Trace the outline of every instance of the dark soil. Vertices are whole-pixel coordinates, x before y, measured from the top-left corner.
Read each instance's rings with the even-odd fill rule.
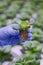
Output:
[[[22,40],[26,40],[27,38],[27,34],[26,30],[21,30],[20,33],[20,39]]]

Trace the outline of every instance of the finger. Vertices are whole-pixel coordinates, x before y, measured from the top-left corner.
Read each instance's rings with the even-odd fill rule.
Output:
[[[27,40],[32,40],[32,34],[30,33],[28,33]]]
[[[29,41],[33,40],[32,39],[32,37],[26,39]]]

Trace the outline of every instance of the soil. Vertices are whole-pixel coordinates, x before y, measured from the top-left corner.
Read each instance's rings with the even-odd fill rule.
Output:
[[[20,33],[20,39],[22,40],[26,40],[27,38],[27,34],[26,30],[21,30]]]

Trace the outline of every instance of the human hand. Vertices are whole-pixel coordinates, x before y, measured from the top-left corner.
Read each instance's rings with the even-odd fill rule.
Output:
[[[10,45],[23,42],[24,41],[26,40],[21,40],[20,37],[20,31],[18,30],[14,30],[13,27],[16,26],[14,27],[19,27],[19,25],[17,24],[12,24],[12,25],[4,27],[0,29],[0,46],[9,45]],[[30,41],[32,38],[31,29],[28,28],[26,31],[27,33],[27,39],[25,39]]]

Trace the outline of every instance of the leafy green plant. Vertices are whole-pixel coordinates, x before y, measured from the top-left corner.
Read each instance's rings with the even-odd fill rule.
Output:
[[[13,18],[14,16],[17,12],[23,3],[23,1],[14,1],[10,4],[12,5],[8,8],[9,9],[5,11],[6,16],[9,18]],[[21,4],[20,5],[20,3],[21,3]]]
[[[9,53],[2,51],[0,51],[0,62],[9,61],[13,60],[12,59],[11,57],[13,56]]]
[[[25,54],[29,54],[34,56],[33,57],[36,59],[39,59],[40,57],[42,47],[40,43],[37,41],[27,41],[23,43],[22,44],[24,49],[23,53]]]
[[[37,40],[38,42],[40,35],[41,37],[42,31],[42,30],[38,28],[33,28],[32,31],[33,40]]]
[[[34,28],[35,27],[39,28],[43,30],[43,9],[39,9],[37,18],[34,24]]]
[[[42,44],[43,43],[43,31],[39,38],[39,40]]]
[[[16,61],[12,61],[9,65],[35,65],[33,64],[38,65],[39,65],[40,54],[41,50],[41,46],[39,42],[37,41],[27,41],[23,43],[22,44],[22,45],[24,49],[24,54],[16,59]]]
[[[2,27],[6,26],[6,16],[4,15],[0,15],[0,27]]]
[[[0,12],[2,12],[5,8],[5,6],[3,2],[0,2]]]
[[[32,55],[26,54],[18,58],[15,62],[12,62],[8,65],[34,65],[35,62],[35,65],[39,65],[39,62],[38,62],[34,59]]]
[[[31,6],[31,4],[28,0],[22,9],[21,8],[20,15],[20,19],[23,20],[29,20],[30,19],[29,16],[31,16],[31,15],[34,11],[34,6]]]

